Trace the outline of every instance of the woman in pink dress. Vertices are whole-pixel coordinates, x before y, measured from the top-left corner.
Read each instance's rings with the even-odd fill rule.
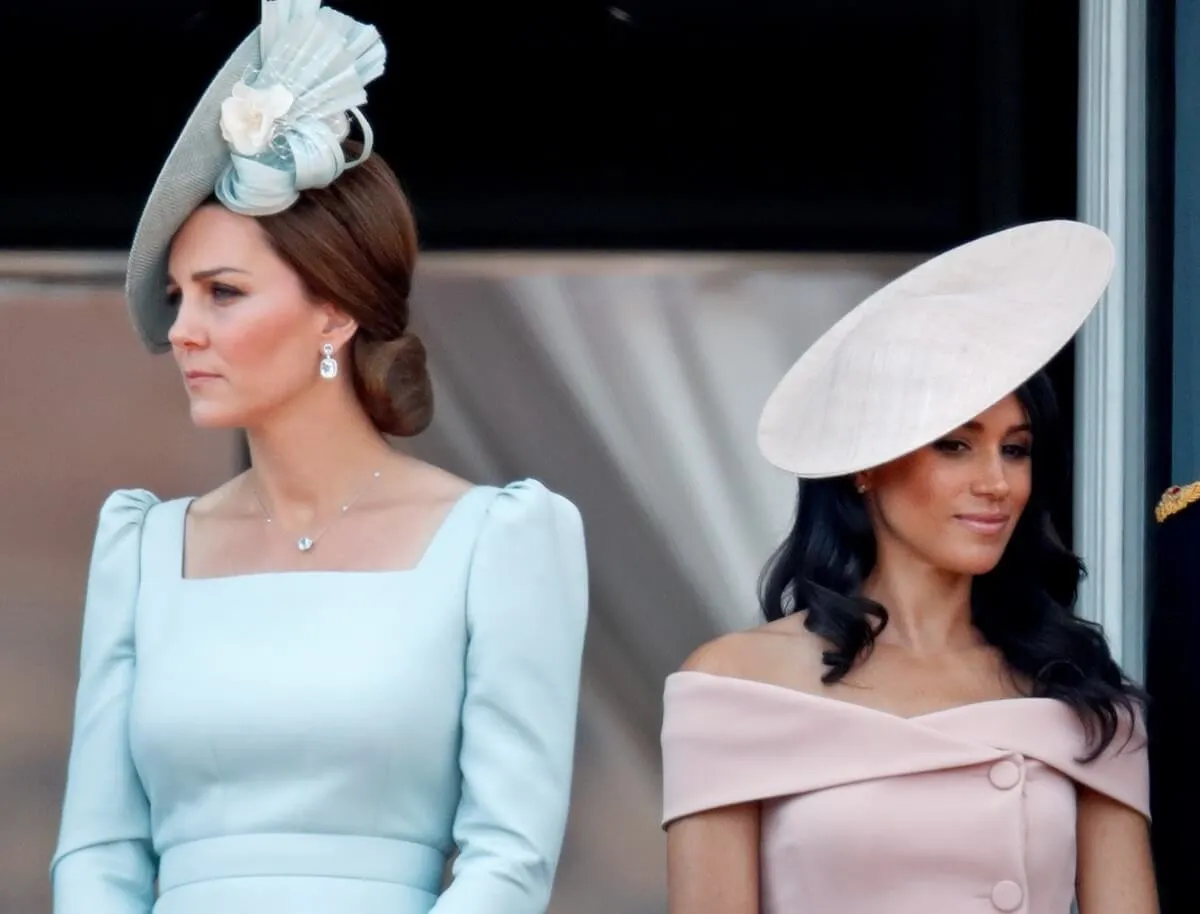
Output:
[[[665,823],[668,833],[671,914],[1068,914],[1075,900],[1080,914],[1154,914],[1157,904],[1147,827],[1148,789],[1141,691],[1123,675],[1099,629],[1072,611],[1084,566],[1055,532],[1047,502],[1069,490],[1053,392],[1041,369],[1073,336],[1103,293],[1113,266],[1113,246],[1102,232],[1071,221],[1021,226],[962,246],[919,267],[866,300],[807,350],[769,399],[760,423],[759,444],[769,461],[803,480],[794,526],[764,576],[763,599],[768,625],[704,644],[666,684],[663,734]]]

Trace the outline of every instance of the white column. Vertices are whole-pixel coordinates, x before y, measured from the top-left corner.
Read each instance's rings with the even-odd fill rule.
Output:
[[[1116,244],[1117,264],[1107,294],[1078,337],[1075,448],[1075,545],[1090,570],[1081,593],[1081,614],[1103,625],[1114,655],[1130,677],[1142,682],[1144,667],[1144,564],[1150,508],[1145,477],[1146,352],[1146,82],[1147,0],[1081,0],[1079,135],[1079,218],[1106,231]]]

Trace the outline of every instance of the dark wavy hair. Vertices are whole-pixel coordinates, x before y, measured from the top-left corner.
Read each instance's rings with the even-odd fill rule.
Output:
[[[1049,377],[1040,372],[1015,392],[1027,415],[1033,438],[1031,496],[997,567],[973,580],[971,596],[972,622],[988,643],[1000,651],[1011,670],[1032,684],[1030,696],[1058,699],[1077,712],[1091,748],[1081,761],[1093,761],[1108,748],[1121,728],[1122,711],[1131,716],[1146,706],[1146,694],[1126,677],[1112,657],[1100,626],[1074,615],[1077,592],[1085,571],[1082,561],[1063,542],[1052,521],[1049,497],[1067,490],[1067,474],[1056,399]],[[840,681],[870,649],[889,621],[886,607],[861,595],[861,590],[876,561],[876,544],[866,506],[849,477],[801,482],[793,529],[765,568],[760,584],[761,606],[769,622],[801,609],[806,610],[805,627],[832,645],[824,654],[826,684]]]

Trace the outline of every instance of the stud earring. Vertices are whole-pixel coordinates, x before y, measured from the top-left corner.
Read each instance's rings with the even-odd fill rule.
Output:
[[[327,380],[331,380],[337,377],[338,371],[338,361],[333,357],[334,347],[329,342],[322,345],[322,351],[323,357],[320,362],[319,369],[321,377]]]
[[[861,483],[856,487],[858,494],[863,495],[868,491],[868,487],[865,483]]]

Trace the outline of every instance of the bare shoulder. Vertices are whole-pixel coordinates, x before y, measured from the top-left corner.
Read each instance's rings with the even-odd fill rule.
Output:
[[[700,646],[685,660],[680,669],[685,672],[698,672],[714,675],[743,676],[746,671],[757,667],[761,658],[762,645],[754,630],[725,634]]]
[[[726,634],[704,644],[694,651],[681,666],[682,671],[744,679],[806,691],[815,691],[821,688],[820,678],[824,670],[822,658],[826,646],[822,640],[804,627],[802,613],[793,615],[746,631]]]

